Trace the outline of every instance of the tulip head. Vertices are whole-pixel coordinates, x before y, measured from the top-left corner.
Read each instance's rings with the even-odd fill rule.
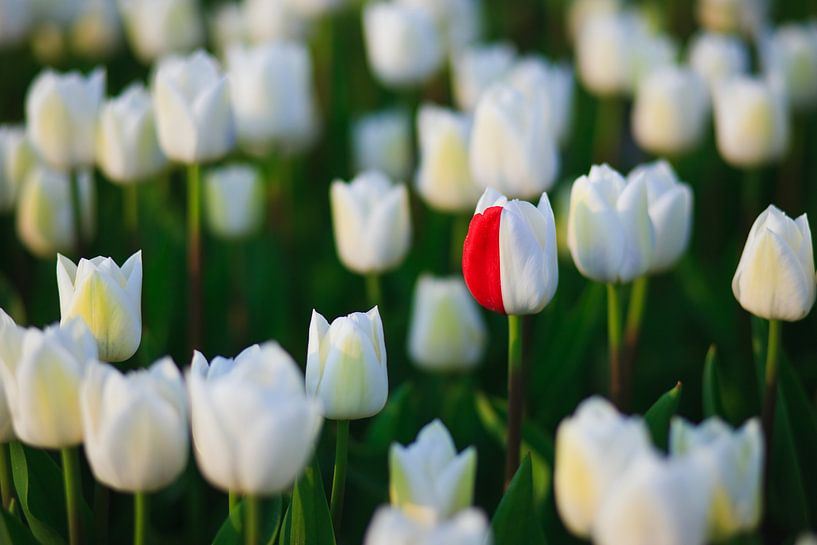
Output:
[[[404,180],[409,176],[412,166],[411,119],[405,110],[395,109],[367,114],[356,121],[353,128],[354,162],[358,171],[377,170],[382,172],[392,179],[397,180]]]
[[[750,61],[750,56],[747,46],[739,37],[723,34],[702,32],[695,35],[690,46],[688,61],[692,69],[705,79],[710,90],[716,89],[717,85],[734,77],[748,72]]]
[[[344,420],[367,418],[380,412],[387,400],[388,388],[387,358],[382,324],[378,308],[374,307],[366,313],[356,312],[344,317],[336,318],[330,325],[322,315],[313,310],[310,324],[306,371],[306,390],[309,395],[321,401],[325,418]]]
[[[8,343],[5,348],[0,348],[0,443],[6,443],[14,439],[14,433],[12,416],[7,399],[4,383],[4,373],[2,372],[3,362],[3,358],[7,355],[14,358],[19,357],[19,337],[16,333],[17,327],[13,319],[0,307],[0,342]],[[12,333],[6,333],[7,328],[12,329]],[[15,336],[9,342],[9,335]]]
[[[86,325],[97,342],[99,356],[103,361],[118,362],[129,359],[139,347],[142,329],[141,316],[142,258],[140,250],[132,256],[120,267],[110,258],[96,257],[90,260],[80,259],[78,265],[63,255],[57,256],[57,280],[60,299],[61,323],[65,324],[75,318],[80,318]]]
[[[710,31],[728,33],[744,32],[751,35],[757,32],[766,22],[769,0],[699,0],[697,4],[696,15],[701,26]]]
[[[10,126],[0,126],[0,213],[7,212],[13,209],[17,201],[18,194],[27,174],[34,166],[36,159],[34,152],[27,138],[25,128]]]
[[[635,49],[634,38],[638,22],[631,14],[623,12],[612,12],[592,17],[581,26],[576,43],[576,63],[579,76],[584,86],[594,94],[603,95],[611,95],[626,94],[632,90],[633,78],[635,67]]]
[[[450,520],[445,521],[429,520],[419,520],[394,507],[380,507],[368,527],[363,545],[492,545],[493,541],[489,521],[480,510],[473,508],[463,511]]]
[[[307,22],[295,13],[285,0],[245,0],[242,4],[249,38],[251,43],[259,44],[287,40],[300,40],[305,38]]]
[[[119,0],[128,41],[136,56],[144,63],[150,63],[168,55],[188,53],[202,44],[204,40],[204,30],[197,0]]]
[[[512,67],[516,56],[516,48],[509,42],[499,42],[494,44],[472,45],[459,53],[452,64],[453,91],[458,108],[464,111],[473,111],[476,107],[483,92],[494,83],[500,81]]]
[[[613,14],[622,11],[622,0],[575,0],[570,3],[566,13],[566,25],[571,42],[575,42],[581,34],[583,28],[586,23],[596,17]]]
[[[231,239],[249,236],[259,228],[264,216],[264,187],[258,170],[251,165],[232,164],[213,169],[207,172],[205,179],[206,215],[211,231],[222,238]]]
[[[770,320],[798,321],[804,318],[810,311],[814,303],[817,290],[811,233],[806,213],[794,220],[771,204],[755,221],[751,229],[732,282],[733,293],[743,308],[756,316]]]
[[[803,24],[790,24],[781,26],[767,38],[761,50],[764,69],[782,83],[785,88],[792,109],[799,111],[810,111],[817,105],[817,21]]]

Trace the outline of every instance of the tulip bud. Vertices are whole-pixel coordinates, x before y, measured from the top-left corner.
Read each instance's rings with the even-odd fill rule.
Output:
[[[755,221],[751,229],[732,282],[732,290],[737,300],[744,309],[759,317],[770,320],[798,321],[808,315],[815,301],[815,295],[817,291],[811,232],[806,213],[794,220],[771,204]]]
[[[199,0],[119,0],[128,41],[132,49],[143,63],[150,63],[168,55],[187,53],[202,45],[204,40],[204,30],[199,9]]]
[[[375,170],[381,171],[391,178],[397,180],[405,180],[410,174],[412,167],[411,121],[406,111],[396,109],[377,112],[363,116],[355,122],[353,129],[353,137],[355,165],[358,171]]]
[[[473,111],[476,107],[483,92],[494,83],[499,81],[506,75],[513,65],[516,54],[515,46],[504,41],[492,44],[478,45],[471,46],[460,53],[452,64],[453,88],[455,98],[458,108],[464,111]]]
[[[468,150],[471,128],[471,121],[466,115],[434,105],[423,105],[419,110],[417,124],[420,149],[420,157],[416,181],[417,191],[431,207],[447,212],[460,212],[472,209],[480,197],[481,191],[472,179],[468,158]]]
[[[0,46],[6,46],[18,44],[24,40],[28,34],[33,20],[33,12],[30,0],[3,0],[0,4]]]
[[[790,104],[794,110],[805,111],[813,109],[817,104],[817,21],[805,24],[789,24],[780,27],[769,36],[761,50],[765,71],[781,82],[786,90]]]
[[[245,237],[255,232],[260,226],[264,216],[264,187],[258,171],[250,165],[232,164],[207,171],[205,179],[205,210],[209,226],[212,232],[221,237],[228,239]]]
[[[693,38],[689,51],[688,60],[691,67],[706,80],[710,90],[714,91],[719,83],[748,72],[750,61],[748,47],[737,37],[729,35],[711,33],[699,33]]]
[[[561,519],[570,531],[581,537],[589,537],[604,499],[619,483],[619,477],[638,454],[651,448],[648,433],[641,418],[623,416],[607,401],[599,397],[592,397],[582,402],[573,415],[564,419],[557,428],[554,476],[554,490],[556,503]]]
[[[696,13],[698,21],[705,29],[716,32],[733,33],[741,31],[750,34],[755,33],[766,21],[768,9],[768,0],[698,0]]]
[[[248,150],[263,155],[274,145],[296,149],[309,143],[317,131],[317,123],[313,92],[312,67],[308,49],[302,44],[291,42],[276,42],[248,48],[236,45],[227,52],[230,92],[239,142]]]
[[[7,126],[0,126],[0,213],[10,211],[16,203],[19,190],[24,181],[26,176],[33,166],[36,159],[23,127]]]
[[[627,12],[615,12],[604,15],[600,14],[590,19],[581,26],[576,43],[576,61],[578,72],[582,82],[592,93],[600,95],[615,95],[629,92],[632,88],[636,49],[634,43],[638,22],[633,15]]]
[[[719,418],[711,418],[696,426],[677,417],[672,420],[670,439],[670,449],[673,456],[688,456],[694,458],[707,472],[707,480],[713,487],[709,510],[709,540],[721,541],[742,532],[750,531],[756,527],[760,519],[761,512],[764,445],[762,432],[759,422],[755,417],[738,430],[733,430]]]
[[[706,542],[707,508],[711,494],[706,475],[696,464],[684,460],[662,459],[653,451],[646,451],[632,461],[604,498],[593,529],[593,542],[600,545],[699,545]]]
[[[52,170],[42,165],[36,165],[26,177],[19,196],[16,220],[17,233],[21,241],[31,252],[40,257],[50,257],[59,252],[70,251],[75,247],[76,241],[74,214],[71,198],[70,180],[66,174]],[[80,171],[78,180],[81,215],[81,228],[87,237],[94,231],[94,220],[93,213],[95,198],[94,186],[88,171]]]
[[[4,318],[0,330],[0,370],[15,434],[21,441],[36,447],[57,449],[77,445],[84,439],[80,409],[80,386],[87,366],[97,358],[96,342],[81,320],[72,320],[61,327],[51,326],[44,330],[19,328],[9,319]]]
[[[555,139],[541,104],[527,99],[524,95],[509,85],[500,83],[492,86],[482,95],[476,110],[469,154],[471,172],[477,183],[484,188],[490,187],[514,197],[531,198],[550,188],[557,174],[559,161]]]
[[[655,231],[655,248],[649,268],[650,272],[660,272],[671,268],[678,260],[687,248],[691,232],[693,201],[692,190],[688,185],[679,181],[675,172],[668,162],[662,160],[636,167],[628,176],[628,184],[634,183],[638,178],[643,178],[647,191],[649,216]]]
[[[463,248],[463,273],[465,281],[473,297],[483,306],[495,312],[513,315],[537,314],[546,306],[555,294],[558,283],[558,271],[555,222],[547,194],[543,193],[536,208],[530,202],[515,200],[509,201],[506,197],[491,189],[487,189],[480,200],[470,224]]]
[[[100,60],[112,57],[119,49],[122,40],[122,30],[119,10],[116,4],[116,0],[92,0],[81,3],[69,29],[72,48],[76,53],[85,58],[95,60]]]
[[[569,38],[571,42],[576,42],[581,34],[583,28],[586,23],[596,17],[602,17],[622,11],[622,0],[575,0],[570,3],[566,12],[566,21]]]
[[[789,133],[789,113],[782,92],[772,84],[759,79],[744,77],[736,77],[718,86],[714,96],[714,104],[716,139],[718,150],[725,160],[734,166],[748,168],[756,167],[781,158],[788,149]]]
[[[14,432],[12,418],[5,390],[4,381],[4,375],[2,371],[3,363],[3,358],[12,351],[17,352],[20,347],[11,347],[7,345],[5,349],[0,346],[0,443],[7,443],[14,439]],[[7,342],[6,329],[17,327],[12,318],[0,307],[0,342]],[[11,354],[12,357],[19,357],[19,354]]]
[[[55,168],[67,170],[83,166],[89,166],[94,162],[95,132],[98,111],[103,99],[105,87],[105,70],[97,69],[85,78],[77,72],[61,74],[48,69],[40,73],[28,89],[25,106],[28,134],[32,144],[40,156]]]
[[[449,521],[419,520],[412,518],[402,511],[392,507],[381,507],[375,514],[368,528],[363,545],[492,545],[493,541],[490,525],[484,514],[479,510],[474,508],[463,511]]]
[[[592,166],[589,175],[580,176],[572,186],[568,222],[568,243],[575,265],[584,276],[599,282],[628,282],[648,271],[652,262],[656,244],[655,230],[650,217],[647,184],[643,178],[634,179],[629,185],[619,173],[606,165]]]
[[[632,82],[629,90],[635,90],[646,77],[663,68],[675,66],[679,48],[677,42],[669,35],[653,33],[642,29],[635,37]]]
[[[333,181],[330,190],[333,228],[338,256],[345,267],[360,274],[383,272],[397,267],[408,252],[411,235],[408,194],[406,187],[401,184],[393,185],[381,172],[368,171],[360,174],[348,184],[338,180]]]
[[[118,97],[104,103],[101,110],[96,140],[97,146],[97,157],[100,168],[110,180],[120,183],[131,183],[146,179],[156,174],[166,166],[167,161],[159,146],[156,131],[152,102],[147,90],[140,84],[133,84]]]
[[[655,70],[638,85],[632,115],[633,134],[638,145],[649,152],[661,155],[675,155],[689,151],[700,143],[708,126],[709,110],[709,96],[703,79],[690,69],[671,66]]]
[[[441,421],[434,420],[420,431],[415,442],[405,447],[393,442],[389,459],[391,504],[401,509],[410,516],[422,520],[448,519],[472,505],[476,473],[477,454],[474,447],[468,447],[458,455],[451,435]]]
[[[286,40],[299,40],[304,38],[306,22],[294,13],[285,0],[244,0],[245,21],[251,42],[257,44]]]
[[[363,8],[363,30],[368,61],[371,69],[376,77],[385,85],[395,87],[412,87],[420,84],[432,76],[439,68],[443,59],[443,52],[441,38],[431,15],[424,9],[394,1],[369,3]]]
[[[247,348],[233,360],[217,357],[209,364],[199,352],[195,353],[187,378],[195,456],[199,468],[208,481],[218,488],[241,494],[264,495],[278,494],[289,488],[301,473],[311,457],[322,425],[319,404],[305,396],[302,375],[295,361],[275,341]]]
[[[423,9],[430,14],[441,37],[442,44],[452,57],[455,57],[477,41],[481,32],[482,22],[481,12],[482,8],[480,0],[398,0],[399,3]]]
[[[331,419],[344,420],[365,418],[377,414],[385,405],[388,394],[387,358],[382,323],[378,308],[374,307],[367,313],[356,312],[344,317],[336,318],[330,325],[322,315],[313,310],[310,324],[306,372],[306,390],[309,395],[318,398],[322,403],[324,416]]]
[[[185,470],[188,454],[188,432],[187,399],[182,377],[172,359],[165,357],[148,368],[123,374],[108,364],[94,364],[89,366],[81,388],[81,406],[86,454],[95,478],[102,483],[118,491],[133,492],[152,492],[170,484]]]
[[[245,13],[245,3],[227,3],[218,5],[209,13],[208,22],[208,27],[214,43],[214,48],[220,58],[225,58],[228,50],[234,46],[249,44],[249,31]]]
[[[798,538],[795,545],[817,545],[817,535],[812,533],[808,534],[803,532]]]

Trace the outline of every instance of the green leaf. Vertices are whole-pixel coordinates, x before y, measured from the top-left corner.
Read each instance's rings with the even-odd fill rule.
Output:
[[[282,523],[283,500],[279,495],[262,503],[261,508],[260,534],[263,543],[270,545],[274,544]],[[228,514],[211,545],[239,545],[243,543],[244,503],[242,499],[236,507],[234,517]]]
[[[0,543],[16,545],[37,545],[38,541],[32,534],[30,530],[25,527],[14,515],[0,508]]]
[[[725,417],[725,413],[722,400],[719,373],[717,366],[717,348],[713,343],[707,352],[705,360],[703,378],[703,413],[705,418],[716,416],[723,418]]]
[[[673,388],[661,396],[644,415],[644,419],[650,432],[651,437],[655,446],[665,451],[668,447],[668,443],[670,423],[678,408],[682,386],[679,381]]]
[[[335,545],[335,540],[332,521],[321,478],[317,461],[314,461],[305,471],[295,484],[292,496],[292,500],[284,519],[279,543],[283,545]]]
[[[536,545],[544,545],[545,541],[540,519],[534,505],[533,488],[533,474],[531,458],[526,456],[500,502],[492,520],[492,526],[495,545],[517,545],[521,544]]]

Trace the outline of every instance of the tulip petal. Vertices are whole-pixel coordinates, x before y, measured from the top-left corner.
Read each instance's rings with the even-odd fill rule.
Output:
[[[500,227],[503,208],[499,206],[492,206],[477,214],[472,217],[464,244],[463,251],[463,275],[469,290],[476,300],[484,307],[501,314],[505,314],[502,290],[500,248]]]

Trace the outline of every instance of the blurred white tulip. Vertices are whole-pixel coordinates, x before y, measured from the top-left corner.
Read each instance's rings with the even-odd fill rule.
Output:
[[[95,60],[110,58],[117,53],[122,41],[122,23],[119,9],[115,0],[85,0],[81,5],[71,24],[70,33],[70,39],[74,51],[84,58]]]
[[[185,468],[188,456],[188,433],[187,398],[182,377],[172,359],[165,357],[148,368],[123,374],[108,364],[97,363],[89,366],[80,390],[80,401],[84,432],[85,452],[96,480],[118,491],[131,492],[153,492],[174,482]]]
[[[750,59],[748,47],[739,37],[725,34],[701,32],[694,36],[689,47],[688,60],[691,67],[706,80],[710,90],[714,91],[720,83],[728,80],[735,76],[747,73],[749,69]]]
[[[3,372],[0,370],[0,443],[7,443],[14,439],[14,431],[13,427],[12,416],[6,396],[4,382],[3,384],[4,377]],[[0,307],[0,341],[7,343],[6,328],[16,328],[17,326],[11,317]],[[0,368],[3,366],[3,359],[6,354],[12,353],[12,350],[0,348]],[[11,357],[17,357],[16,353]],[[16,347],[13,352],[16,352]]]
[[[817,545],[817,535],[810,533],[802,533],[798,538],[795,545]]]
[[[231,164],[210,170],[205,175],[205,206],[206,218],[211,231],[215,234],[226,239],[242,238],[254,233],[259,228],[264,217],[265,206],[263,182],[257,169],[251,165],[237,164]]]
[[[405,180],[410,174],[412,163],[411,121],[407,112],[401,109],[391,109],[368,114],[358,119],[353,126],[353,142],[355,166],[358,171],[375,170],[381,171],[391,178],[400,181]]]
[[[9,212],[14,208],[22,185],[27,175],[33,167],[36,160],[33,150],[27,138],[25,128],[16,126],[4,125],[0,127],[0,213]]]
[[[512,43],[505,42],[499,42],[490,44],[475,44],[461,51],[454,59],[452,65],[452,83],[456,104],[460,110],[471,111],[475,109],[482,94],[490,85],[502,79],[512,67],[516,56],[516,50]]]
[[[374,515],[367,530],[363,545],[492,545],[493,541],[489,521],[481,511],[473,508],[462,512],[449,521],[418,520],[409,516],[399,509],[391,507],[380,507]]]
[[[696,12],[698,21],[704,28],[711,31],[729,33],[742,32],[753,35],[766,24],[769,8],[769,0],[696,0],[697,4]]]
[[[775,30],[762,42],[761,57],[764,69],[771,77],[780,81],[785,88],[792,108],[798,111],[806,111],[814,109],[817,104],[817,22],[813,21],[808,23],[783,25]]]
[[[27,36],[34,18],[31,0],[0,0],[0,46],[7,46],[17,44],[24,40]]]
[[[199,7],[199,0],[119,0],[120,7],[128,40],[137,57],[144,63],[150,63],[168,55],[188,53],[204,43],[204,27]]]
[[[583,28],[586,23],[595,17],[608,15],[616,13],[622,10],[623,6],[622,0],[573,0],[568,6],[566,13],[566,19],[568,35],[571,41],[576,42],[581,34]]]
[[[281,493],[291,486],[311,458],[322,424],[320,404],[306,397],[302,375],[295,361],[275,341],[247,348],[233,360],[216,356],[209,364],[199,352],[195,353],[187,378],[195,458],[199,468],[208,481],[218,488],[239,494],[270,495]]]
[[[254,43],[259,44],[281,40],[299,40],[303,38],[306,30],[305,22],[293,12],[288,4],[288,0],[244,0],[245,23],[250,39]]]
[[[482,22],[482,9],[481,0],[396,0],[403,4],[424,9],[432,15],[445,47],[449,52],[451,56],[455,57],[465,49],[477,41],[481,32]]]
[[[208,15],[208,28],[213,41],[215,50],[221,59],[226,58],[227,51],[233,46],[248,45],[250,40],[245,7],[247,3],[230,2],[217,5]]]
[[[374,307],[367,313],[358,312],[336,318],[330,325],[322,315],[313,310],[310,326],[306,370],[306,392],[321,402],[324,416],[331,419],[344,420],[367,418],[376,414],[384,407],[388,394],[387,358],[382,323],[378,308]]]

